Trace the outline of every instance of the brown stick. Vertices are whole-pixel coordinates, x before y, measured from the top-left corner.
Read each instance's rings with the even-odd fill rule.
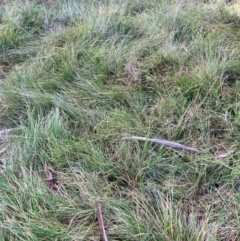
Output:
[[[175,149],[182,150],[192,153],[198,153],[201,151],[192,147],[184,146],[178,143],[165,140],[159,139],[152,139],[144,137],[134,136],[130,136],[132,137],[124,137],[121,139],[126,140],[134,140],[145,141],[149,141],[155,143],[156,143],[163,146],[168,147]]]
[[[104,224],[102,213],[101,208],[101,204],[99,203],[97,203],[98,213],[98,219],[99,225],[101,232],[103,240],[104,241],[108,241],[108,240],[105,229]]]
[[[132,140],[147,141],[151,142],[156,143],[163,146],[185,151],[189,153],[201,153],[201,150],[196,149],[191,147],[185,146],[175,142],[159,139],[153,139],[144,137],[134,136],[131,136],[127,137],[123,137],[122,140]],[[234,150],[232,150],[225,153],[219,155],[215,155],[214,158],[217,159],[223,159],[234,153]]]

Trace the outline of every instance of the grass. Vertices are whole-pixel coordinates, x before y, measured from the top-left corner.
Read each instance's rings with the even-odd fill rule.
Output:
[[[106,230],[109,240],[172,241],[227,241],[240,240],[239,226],[240,222],[239,206],[240,154],[239,150],[240,134],[240,95],[239,2],[218,1],[158,0],[150,1],[126,0],[83,1],[43,0],[2,1],[0,8],[0,166],[0,240],[15,240],[100,240],[101,235],[97,220],[97,203],[101,203]],[[132,135],[165,139],[203,150],[200,154],[189,154],[148,143],[121,140],[122,137]],[[48,184],[44,171],[44,166],[48,168],[54,178]],[[213,156],[233,150],[233,154],[223,159],[217,159]]]

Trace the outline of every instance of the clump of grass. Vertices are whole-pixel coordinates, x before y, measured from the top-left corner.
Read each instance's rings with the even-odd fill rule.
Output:
[[[239,150],[239,81],[238,18],[226,1],[164,1],[84,1],[22,1],[3,2],[0,12],[0,76],[4,76],[0,83],[0,129],[8,130],[4,135],[0,131],[0,197],[1,209],[0,216],[1,228],[0,237],[4,240],[99,240],[100,232],[97,220],[97,203],[101,203],[107,235],[112,240],[238,240],[239,212]],[[122,136],[140,136],[170,140],[201,150],[201,154],[191,155],[149,143],[127,142],[122,140]],[[213,158],[234,149],[233,153],[224,159]],[[53,180],[46,180],[44,166],[51,174]]]

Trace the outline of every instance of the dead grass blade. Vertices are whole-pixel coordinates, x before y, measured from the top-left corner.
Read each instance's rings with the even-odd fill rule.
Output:
[[[232,150],[228,151],[228,152],[217,155],[215,155],[215,159],[223,159],[234,153],[234,150]]]

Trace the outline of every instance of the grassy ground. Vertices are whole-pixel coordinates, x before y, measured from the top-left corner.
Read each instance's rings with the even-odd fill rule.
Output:
[[[101,0],[48,0],[42,1],[6,0],[0,2],[0,165],[0,240],[73,240],[100,240],[96,203],[101,203],[106,230],[109,240],[150,241],[191,241],[240,240],[240,150],[240,50],[239,46],[240,34],[239,3],[230,6],[230,1],[156,0]],[[122,140],[122,137],[132,135],[170,140],[202,150],[200,154],[190,154],[143,142]],[[213,156],[235,149],[235,153],[223,159],[217,159]]]

